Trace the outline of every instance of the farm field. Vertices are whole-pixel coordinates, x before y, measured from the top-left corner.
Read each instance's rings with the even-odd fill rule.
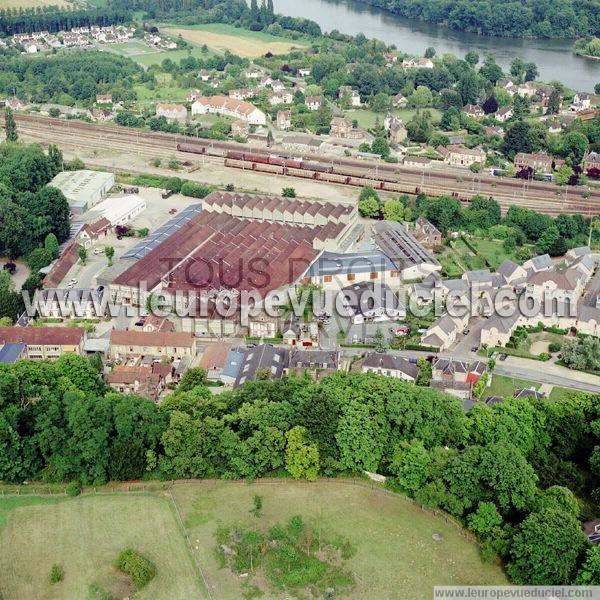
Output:
[[[299,513],[307,523],[322,528],[332,536],[343,535],[357,550],[345,567],[354,573],[357,585],[348,597],[354,599],[391,598],[431,599],[433,584],[503,584],[507,580],[498,566],[482,564],[476,544],[463,537],[455,526],[419,509],[402,496],[388,494],[376,488],[341,480],[310,483],[305,482],[261,480],[250,485],[240,482],[204,482],[176,485],[173,493],[209,587],[216,598],[227,600],[240,598],[240,578],[220,567],[214,551],[216,524],[265,527],[284,521]],[[263,515],[257,519],[249,512],[256,494],[263,496]],[[435,541],[431,536],[441,532],[443,541]],[[275,598],[268,592],[263,598]]]
[[[25,9],[37,7],[56,6],[63,7],[72,6],[75,4],[68,0],[0,0],[0,9],[13,8],[23,8]]]
[[[239,29],[229,25],[219,24],[210,24],[182,28],[168,27],[162,30],[167,34],[174,36],[181,35],[186,41],[199,46],[205,45],[211,49],[222,52],[227,50],[241,57],[257,57],[269,52],[273,54],[286,54],[290,49],[302,47],[306,45],[301,41],[288,41],[283,38],[273,36],[260,32],[253,32]]]
[[[125,598],[128,587],[113,566],[119,552],[128,546],[143,554],[156,565],[156,578],[135,597],[141,600],[182,600],[205,597],[188,550],[168,500],[158,495],[144,494],[106,494],[102,495],[86,495],[75,498],[56,497],[46,498],[0,498],[0,596],[18,600],[30,598],[43,599],[84,599],[89,597],[90,586],[95,585],[113,591],[115,598]],[[64,580],[51,586],[47,579],[54,563],[64,567]]]

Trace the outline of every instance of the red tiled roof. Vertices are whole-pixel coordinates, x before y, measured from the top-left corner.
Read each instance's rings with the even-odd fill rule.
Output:
[[[0,343],[16,343],[21,342],[27,345],[55,345],[60,346],[64,345],[77,346],[81,343],[85,335],[85,328],[41,327],[0,327]]]
[[[69,271],[76,263],[79,259],[78,251],[81,246],[76,243],[70,243],[65,249],[61,255],[42,282],[44,287],[56,288],[60,286],[61,283]]]
[[[191,347],[194,342],[194,337],[191,333],[181,332],[149,332],[125,330],[118,330],[112,329],[110,335],[110,341],[111,345],[139,346],[184,347]]]

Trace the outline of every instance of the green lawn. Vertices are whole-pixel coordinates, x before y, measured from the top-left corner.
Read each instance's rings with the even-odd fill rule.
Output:
[[[148,67],[155,64],[160,65],[164,59],[168,58],[177,64],[180,60],[189,56],[193,56],[196,58],[206,58],[208,55],[202,52],[200,47],[194,46],[190,46],[190,50],[167,50],[134,56],[131,57],[134,61],[143,66]]]
[[[149,585],[135,596],[137,600],[184,600],[206,597],[197,575],[189,549],[176,522],[172,505],[167,498],[149,494],[108,494],[73,498],[0,498],[0,589],[4,598],[25,599],[72,599],[85,600],[88,596],[90,584],[95,584],[113,590],[114,597],[122,598],[123,581],[114,568],[116,557],[123,548],[130,547],[147,557],[156,565],[157,575]],[[52,564],[60,564],[64,569],[64,580],[52,586],[47,581]]]
[[[585,393],[577,390],[557,387],[553,387],[552,391],[551,391],[549,396],[549,400],[555,401],[565,400],[576,394]]]
[[[517,379],[505,376],[494,374],[492,378],[492,382],[490,387],[486,389],[484,396],[513,397],[515,388],[532,388],[539,389],[540,385],[539,383],[521,379]]]
[[[289,38],[274,36],[261,31],[252,31],[247,29],[237,28],[233,25],[218,23],[210,23],[212,24],[185,25],[185,29],[203,31],[223,35],[233,36],[245,39],[268,43],[283,42],[289,42],[298,45],[309,45],[311,40],[292,40]],[[176,25],[171,26],[176,28]]]
[[[504,250],[502,242],[493,240],[480,239],[470,241],[477,249],[479,255],[489,262],[490,268],[495,269],[506,259],[514,260],[514,257],[512,253],[508,253]]]
[[[345,564],[354,574],[358,585],[348,597],[354,599],[392,598],[431,599],[434,584],[463,585],[488,584],[506,584],[506,578],[498,566],[482,564],[476,544],[464,538],[454,526],[419,509],[400,495],[389,495],[376,488],[360,487],[341,481],[308,483],[290,481],[284,482],[260,481],[250,485],[234,482],[201,482],[174,486],[174,497],[180,508],[193,546],[215,598],[226,600],[240,599],[240,578],[220,567],[214,552],[216,524],[269,527],[276,522],[285,522],[295,514],[301,514],[306,522],[322,528],[332,536],[338,534],[347,538],[356,549],[356,555]],[[256,494],[263,496],[263,515],[258,519],[249,513]],[[443,541],[437,542],[431,538],[436,531],[443,535]]]

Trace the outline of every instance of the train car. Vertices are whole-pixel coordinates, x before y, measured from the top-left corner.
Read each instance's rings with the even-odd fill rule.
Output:
[[[283,166],[281,167],[285,166],[286,162],[284,158],[277,156],[271,155],[268,160],[269,164],[274,165]]]
[[[302,161],[302,168],[308,170],[312,171],[325,173],[329,173],[333,172],[333,165],[326,165],[322,163],[318,162],[310,161]]]
[[[313,178],[315,172],[304,169],[286,167],[287,175],[296,177],[307,178]]]
[[[230,158],[225,158],[224,164],[226,167],[244,169],[248,170],[252,170],[252,165],[244,161]]]
[[[176,147],[178,151],[187,153],[202,154],[206,154],[206,147],[202,146],[191,146],[186,144],[182,144],[178,143]]]
[[[240,160],[244,160],[244,154],[240,152],[238,152],[230,151],[226,153],[226,157],[227,159]]]
[[[269,164],[269,158],[270,157],[261,155],[253,154],[244,154],[244,160],[255,163],[264,164]]]
[[[253,163],[253,170],[259,172],[263,172],[275,174],[284,174],[284,167],[282,166],[265,163]]]
[[[347,184],[349,179],[349,176],[332,173],[329,173],[320,175],[320,180],[327,181],[332,183]]]

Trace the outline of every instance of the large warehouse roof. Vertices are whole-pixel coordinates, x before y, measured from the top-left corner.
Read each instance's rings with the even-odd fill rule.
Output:
[[[114,181],[114,174],[105,172],[100,172],[88,170],[78,170],[76,171],[64,171],[56,175],[49,185],[57,188],[61,190],[69,202],[71,206],[76,208],[87,207],[91,198],[99,198],[103,190],[107,191],[107,186],[111,185]]]

